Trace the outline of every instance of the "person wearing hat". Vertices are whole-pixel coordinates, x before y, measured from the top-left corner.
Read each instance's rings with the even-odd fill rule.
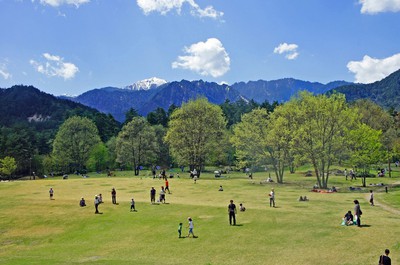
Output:
[[[275,194],[274,189],[271,189],[271,192],[269,193],[270,201],[270,207],[275,207]]]

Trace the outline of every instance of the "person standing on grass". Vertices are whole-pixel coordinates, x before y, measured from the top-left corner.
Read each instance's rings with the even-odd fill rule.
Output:
[[[374,206],[374,197],[373,190],[370,190],[370,200],[369,201],[371,206]]]
[[[165,180],[165,191],[169,190],[168,191],[169,195],[170,194],[169,183],[167,177]]]
[[[135,206],[135,202],[133,197],[131,200],[131,204],[130,211],[132,211],[136,212]]]
[[[54,190],[53,191],[52,186],[49,191],[50,199],[51,200],[53,200]]]
[[[151,203],[154,204],[155,203],[156,191],[153,186],[150,191]]]
[[[95,210],[95,214],[98,214],[99,213],[98,208],[98,207],[100,203],[99,198],[96,194],[94,201]]]
[[[362,214],[362,213],[359,202],[358,200],[354,200],[354,205],[355,203],[354,209],[354,213],[357,217],[357,221],[356,219],[357,225],[359,227],[361,227],[361,221],[360,217]]]
[[[194,227],[193,221],[191,217],[188,217],[188,222],[189,222],[188,226],[189,230],[187,237],[190,237],[190,234],[192,234],[192,237],[195,238],[197,237],[195,236],[193,231]]]
[[[232,224],[232,219],[233,221],[233,225],[236,225],[236,220],[235,215],[237,211],[236,209],[236,205],[233,202],[233,200],[230,200],[230,204],[228,206],[229,222],[231,226]]]
[[[115,188],[112,188],[111,194],[112,198],[112,202],[113,204],[117,204],[116,201],[116,192]]]
[[[389,253],[390,253],[389,249],[386,249],[385,251],[385,255],[381,255],[379,259],[379,265],[391,265],[391,259],[389,257]]]
[[[184,224],[180,223],[179,223],[178,228],[178,232],[179,238],[183,237],[181,236],[182,230],[182,225]]]
[[[165,190],[163,186],[161,186],[160,195],[159,199],[160,203],[165,203]]]
[[[271,192],[269,193],[270,201],[270,207],[275,207],[275,194],[274,189],[271,189]]]

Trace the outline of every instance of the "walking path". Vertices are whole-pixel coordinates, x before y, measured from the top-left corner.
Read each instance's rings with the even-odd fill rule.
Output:
[[[389,205],[383,203],[379,203],[374,196],[374,202],[375,206],[378,206],[384,209],[385,210],[397,215],[400,215],[400,210],[393,207]],[[370,195],[369,193],[364,195],[365,199],[369,202]],[[396,182],[392,184],[400,184],[400,182]]]

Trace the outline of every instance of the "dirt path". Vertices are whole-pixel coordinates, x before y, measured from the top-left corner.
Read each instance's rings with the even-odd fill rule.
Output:
[[[400,210],[397,209],[392,207],[389,205],[382,203],[381,203],[374,198],[374,203],[375,207],[377,206],[382,208],[387,211],[397,215],[400,215]],[[369,194],[365,194],[365,198],[369,203],[370,194],[368,193]],[[399,184],[399,182],[397,182],[393,184]]]

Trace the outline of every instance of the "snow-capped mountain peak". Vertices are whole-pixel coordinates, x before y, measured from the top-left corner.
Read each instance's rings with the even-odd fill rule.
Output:
[[[135,90],[148,90],[152,88],[154,88],[167,83],[167,81],[156,77],[152,77],[152,78],[142,80],[135,83],[131,85],[126,86],[124,89]]]

